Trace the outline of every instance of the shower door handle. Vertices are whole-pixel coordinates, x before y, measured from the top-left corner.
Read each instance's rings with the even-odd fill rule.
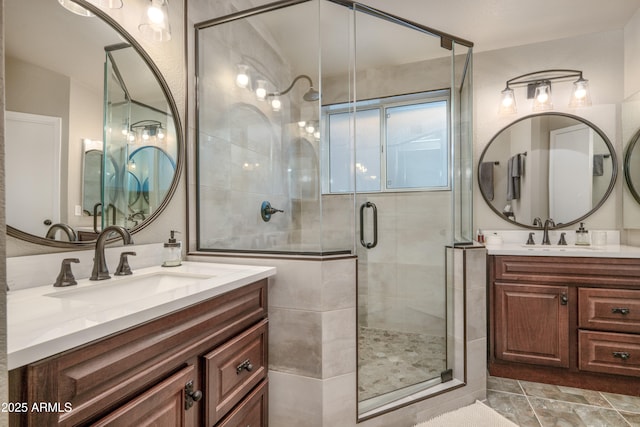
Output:
[[[360,208],[360,241],[362,246],[368,249],[374,248],[378,244],[377,227],[377,208],[375,204],[371,202],[367,202],[362,204]],[[364,242],[364,208],[373,208],[373,242]]]

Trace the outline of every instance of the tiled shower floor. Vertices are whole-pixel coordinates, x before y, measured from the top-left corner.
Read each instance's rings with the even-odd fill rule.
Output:
[[[421,334],[392,331],[361,327],[359,331],[358,370],[359,380],[358,401],[366,400],[386,393],[440,376],[441,372],[445,369],[445,338]]]
[[[487,404],[495,410],[521,427],[583,427],[630,427],[640,427],[640,397],[627,396],[623,395],[509,379],[496,377],[489,377],[487,383]]]

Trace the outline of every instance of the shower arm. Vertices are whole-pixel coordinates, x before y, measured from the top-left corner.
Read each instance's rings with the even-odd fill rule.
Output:
[[[274,96],[279,96],[284,95],[291,91],[293,87],[297,81],[303,78],[307,80],[308,80],[309,84],[310,84],[310,88],[313,88],[313,83],[310,77],[306,75],[298,75],[286,89],[280,92],[275,92],[266,94],[267,97]]]

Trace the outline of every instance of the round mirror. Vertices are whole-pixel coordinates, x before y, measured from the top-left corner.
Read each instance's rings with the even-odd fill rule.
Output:
[[[635,200],[640,204],[640,145],[637,143],[640,138],[640,129],[631,139],[626,149],[624,160],[624,172],[625,180],[630,191]]]
[[[132,36],[101,10],[83,0],[75,1],[92,12],[90,17],[74,14],[50,0],[6,0],[4,4],[5,22],[6,115],[5,126],[7,201],[7,234],[21,239],[49,246],[70,247],[91,243],[101,228],[117,223],[134,233],[149,224],[164,208],[175,191],[182,164],[182,133],[177,108],[166,83],[155,65]],[[162,152],[158,165],[144,159],[145,177],[131,169],[132,154],[146,151]],[[83,241],[70,242],[59,232],[59,240],[44,239],[50,227],[57,224],[67,225],[84,237]],[[85,149],[86,141],[92,141],[91,149]]]
[[[514,122],[497,133],[484,150],[480,158],[478,168],[478,181],[482,196],[494,212],[507,221],[529,228],[540,228],[538,220],[553,219],[557,226],[566,226],[581,221],[599,208],[611,193],[617,176],[617,160],[612,144],[603,132],[590,122],[575,116],[558,113],[543,113],[522,118]]]

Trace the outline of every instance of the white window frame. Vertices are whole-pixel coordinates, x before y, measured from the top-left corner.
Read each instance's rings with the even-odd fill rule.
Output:
[[[420,192],[431,191],[446,191],[451,190],[451,170],[452,164],[451,157],[451,98],[449,89],[440,90],[361,101],[356,101],[355,110],[360,111],[376,109],[380,111],[380,148],[381,152],[380,161],[380,191],[360,191],[356,189],[355,192],[363,194],[372,193]],[[387,170],[386,111],[389,108],[428,103],[446,101],[446,127],[447,131],[446,154],[446,176],[447,184],[443,186],[413,187],[401,188],[387,188]],[[354,111],[354,106],[350,103],[323,106],[322,113],[324,126],[323,133],[326,137],[323,141],[323,159],[327,167],[322,170],[322,194],[347,194],[354,193],[353,189],[346,191],[330,191],[331,172],[329,130],[329,115]],[[351,186],[355,187],[355,182],[351,182]]]

